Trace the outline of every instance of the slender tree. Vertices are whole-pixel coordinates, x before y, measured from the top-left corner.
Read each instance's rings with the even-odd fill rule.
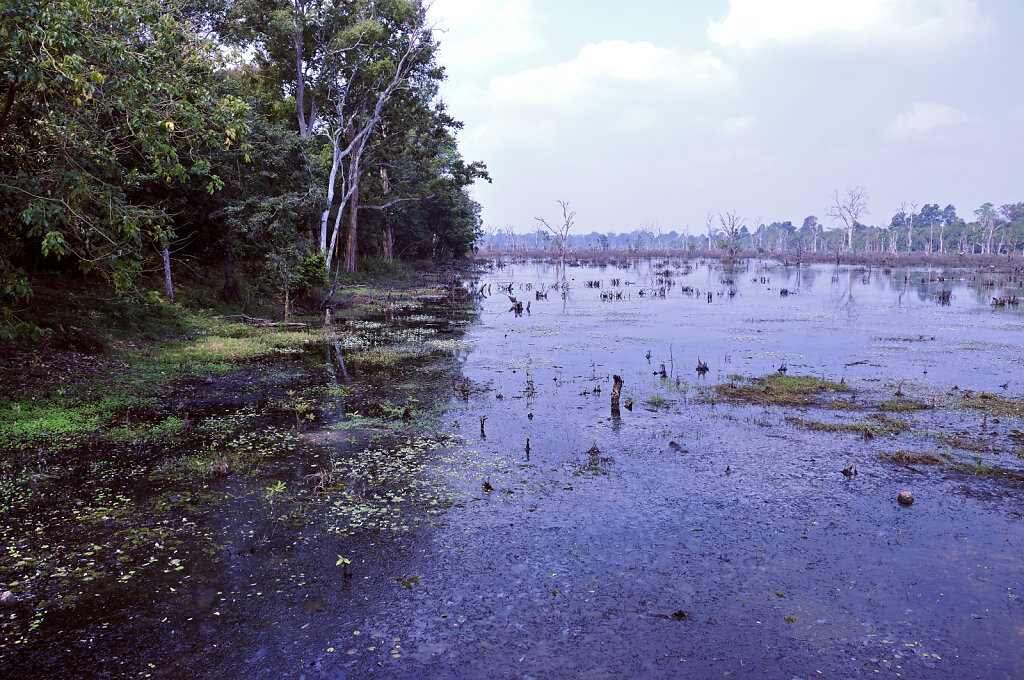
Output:
[[[999,225],[999,215],[992,203],[985,203],[974,211],[978,226],[981,232],[982,240],[982,252],[985,254],[993,254],[993,251],[996,231]]]

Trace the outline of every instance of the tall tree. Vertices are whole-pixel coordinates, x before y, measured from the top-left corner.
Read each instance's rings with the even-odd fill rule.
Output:
[[[803,222],[802,228],[808,232],[812,239],[812,252],[817,252],[818,239],[821,228],[817,216],[811,215],[805,218]]]
[[[945,245],[944,240],[946,228],[950,227],[959,221],[955,208],[952,204],[948,204],[942,211],[940,220],[939,243],[939,250],[940,254],[945,252]]]
[[[211,84],[220,57],[212,44],[196,36],[173,7],[155,0],[69,0],[41,3],[31,0],[9,0],[0,14],[0,63],[2,102],[0,106],[0,284],[4,297],[0,310],[10,322],[11,307],[30,293],[27,276],[17,261],[33,253],[52,259],[75,262],[82,271],[98,270],[123,289],[140,270],[143,251],[150,244],[172,239],[173,225],[167,208],[178,186],[195,181],[212,193],[223,185],[208,161],[211,150],[237,144],[244,131],[242,121],[247,105],[232,96],[218,96]]]
[[[999,225],[999,215],[992,203],[985,203],[974,211],[978,226],[981,231],[983,242],[982,240],[983,254],[993,254],[995,236],[996,230]]]
[[[342,225],[342,215],[347,213],[344,266],[346,272],[356,271],[360,181],[364,174],[364,157],[391,100],[399,89],[405,87],[416,74],[433,67],[433,55],[436,45],[423,5],[405,0],[354,0],[351,22],[335,35],[324,63],[330,107],[329,119],[325,120],[325,133],[331,142],[332,156],[328,176],[328,204],[321,217],[320,244],[329,265],[332,261]],[[332,210],[336,216],[328,239],[328,222]]]
[[[347,22],[350,3],[326,0],[227,0],[226,19],[218,23],[221,36],[227,41],[253,53],[254,60],[263,75],[281,84],[292,94],[299,133],[302,138],[313,136],[320,116],[320,100],[324,95],[323,73],[334,30]]]

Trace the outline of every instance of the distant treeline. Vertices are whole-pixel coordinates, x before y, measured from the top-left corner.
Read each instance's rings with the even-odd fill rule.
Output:
[[[465,188],[487,173],[482,163],[466,163],[458,153],[456,135],[460,128],[437,93],[445,72],[437,62],[437,35],[420,0],[65,0],[5,0],[0,23],[0,340],[39,332],[24,320],[38,276],[49,273],[70,273],[105,281],[121,295],[145,294],[154,304],[174,298],[174,279],[186,263],[223,267],[223,296],[232,297],[243,279],[248,293],[285,300],[326,281],[338,271],[355,272],[360,257],[455,258],[470,250],[479,233],[479,208]],[[146,272],[164,277],[158,290],[138,290]]]
[[[920,207],[906,206],[896,213],[886,225],[870,225],[855,221],[850,244],[850,231],[846,227],[824,228],[817,216],[807,216],[798,227],[790,221],[776,221],[751,227],[733,213],[710,216],[703,234],[688,234],[655,226],[642,226],[627,232],[576,234],[568,235],[566,246],[569,250],[606,250],[640,252],[675,250],[786,254],[797,253],[848,252],[891,254],[965,254],[1004,255],[1024,250],[1024,202],[996,207],[989,202],[974,211],[971,219],[961,218],[953,205],[926,204]],[[482,250],[523,251],[558,250],[557,239],[548,231],[541,229],[520,233],[509,227],[502,228],[488,227],[477,244]]]

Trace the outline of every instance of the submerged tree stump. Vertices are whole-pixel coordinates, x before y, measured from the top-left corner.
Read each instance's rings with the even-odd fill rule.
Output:
[[[611,395],[611,408],[613,415],[619,411],[621,389],[623,385],[623,379],[618,375],[613,375],[613,389]]]

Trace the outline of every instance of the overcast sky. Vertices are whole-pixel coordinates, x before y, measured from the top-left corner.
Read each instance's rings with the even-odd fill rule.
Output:
[[[1024,41],[1024,4],[1018,0],[596,0],[435,0],[432,11],[441,28],[442,60],[450,77],[442,92],[454,116],[465,122],[460,145],[466,159],[486,161],[494,181],[474,188],[486,225],[514,225],[519,232],[535,229],[534,216],[556,217],[556,199],[567,199],[578,213],[576,233],[627,231],[646,224],[695,233],[703,231],[706,213],[736,209],[751,224],[789,219],[798,226],[807,214],[823,217],[833,190],[862,184],[870,196],[867,223],[887,223],[903,202],[954,204],[963,216],[982,204],[1024,201]]]

